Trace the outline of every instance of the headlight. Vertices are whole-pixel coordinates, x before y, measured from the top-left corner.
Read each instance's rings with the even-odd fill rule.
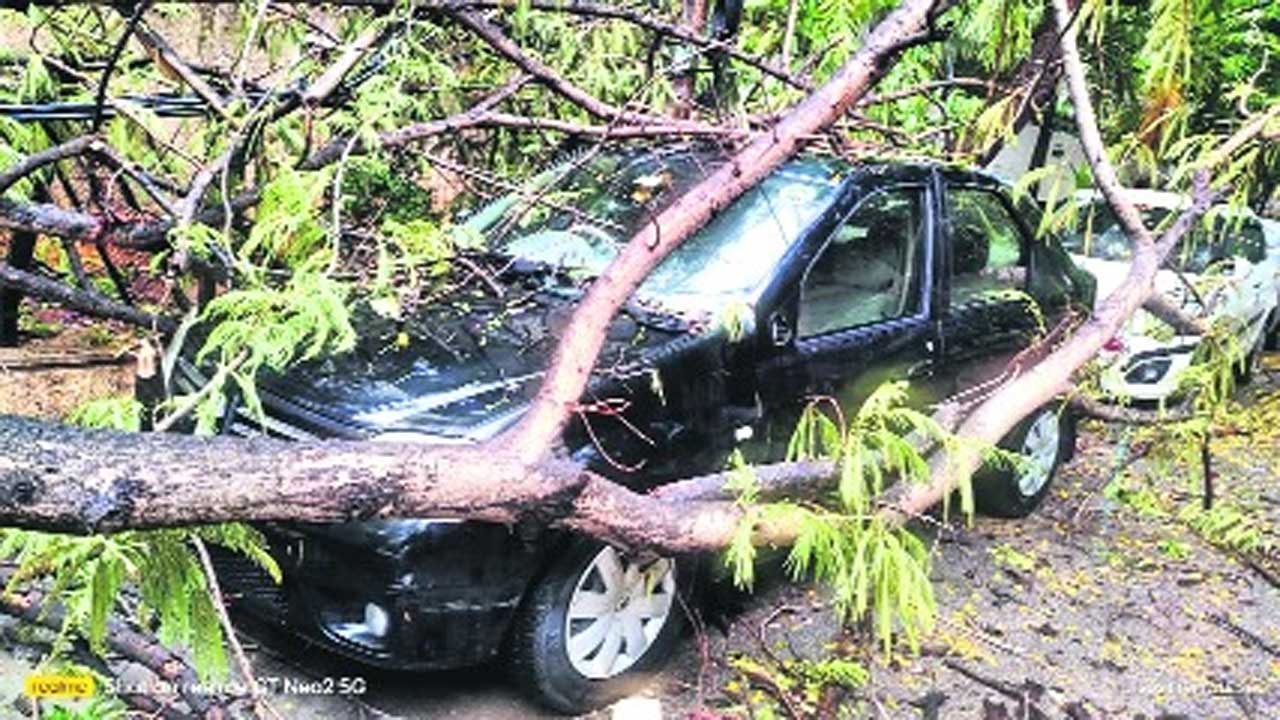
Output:
[[[1158,357],[1139,361],[1130,367],[1125,376],[1126,382],[1137,384],[1153,384],[1159,382],[1168,373],[1172,361],[1166,357]]]
[[[391,627],[391,614],[387,608],[375,602],[365,602],[363,607],[353,604],[344,603],[328,607],[320,612],[320,621],[331,633],[357,646],[377,651],[387,648],[387,640]]]

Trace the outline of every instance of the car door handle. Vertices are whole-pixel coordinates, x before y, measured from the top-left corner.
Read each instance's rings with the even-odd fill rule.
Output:
[[[793,331],[787,319],[780,313],[774,312],[769,319],[769,327],[770,339],[775,347],[783,347],[790,343],[793,337]]]

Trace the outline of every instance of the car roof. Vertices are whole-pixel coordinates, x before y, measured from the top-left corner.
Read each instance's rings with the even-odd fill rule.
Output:
[[[861,161],[851,161],[842,157],[814,151],[802,151],[781,165],[780,169],[799,168],[814,170],[821,169],[836,172],[847,177],[856,175],[864,180],[869,177],[884,178],[890,181],[918,182],[928,179],[933,172],[940,172],[950,181],[993,188],[1010,188],[1007,182],[983,170],[966,168],[925,160],[900,160],[871,157]],[[685,155],[713,156],[727,160],[732,155],[721,147],[698,141],[663,143],[647,146],[619,146],[615,151],[639,160],[647,153],[671,157]]]

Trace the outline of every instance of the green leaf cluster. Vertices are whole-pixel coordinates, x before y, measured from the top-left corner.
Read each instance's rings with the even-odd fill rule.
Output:
[[[884,653],[891,654],[895,639],[902,638],[914,650],[935,619],[936,605],[928,576],[929,554],[923,542],[910,531],[889,522],[877,512],[881,498],[891,482],[924,483],[930,479],[930,467],[918,445],[933,442],[949,453],[958,447],[958,441],[926,415],[907,407],[908,384],[892,381],[877,388],[846,423],[833,399],[811,403],[804,411],[788,446],[788,460],[833,460],[840,467],[836,491],[823,503],[760,502],[758,482],[739,453],[732,458],[728,489],[736,495],[744,513],[725,556],[737,584],[750,587],[756,554],[753,532],[762,525],[785,524],[797,529],[786,565],[794,579],[809,577],[832,588],[836,613],[843,622],[858,622],[869,616]],[[963,512],[972,514],[972,491],[967,481],[960,488]]]

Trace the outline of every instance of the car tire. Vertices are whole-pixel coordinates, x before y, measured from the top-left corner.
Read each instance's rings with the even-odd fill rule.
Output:
[[[699,563],[691,558],[660,558],[647,563],[634,561],[610,546],[585,539],[574,541],[567,552],[530,591],[518,613],[509,643],[508,660],[515,681],[540,702],[561,713],[582,714],[604,706],[641,689],[675,652],[687,623],[686,609],[693,606]],[[638,657],[631,656],[633,643],[638,646]],[[644,585],[651,585],[651,592],[643,593]]]
[[[1059,465],[1071,456],[1075,443],[1075,420],[1059,401],[1042,406],[1020,422],[999,444],[1001,448],[1028,456],[1030,465],[1019,468],[986,466],[976,474],[973,481],[975,506],[978,512],[988,516],[1008,518],[1023,518],[1033,513],[1048,493]]]

